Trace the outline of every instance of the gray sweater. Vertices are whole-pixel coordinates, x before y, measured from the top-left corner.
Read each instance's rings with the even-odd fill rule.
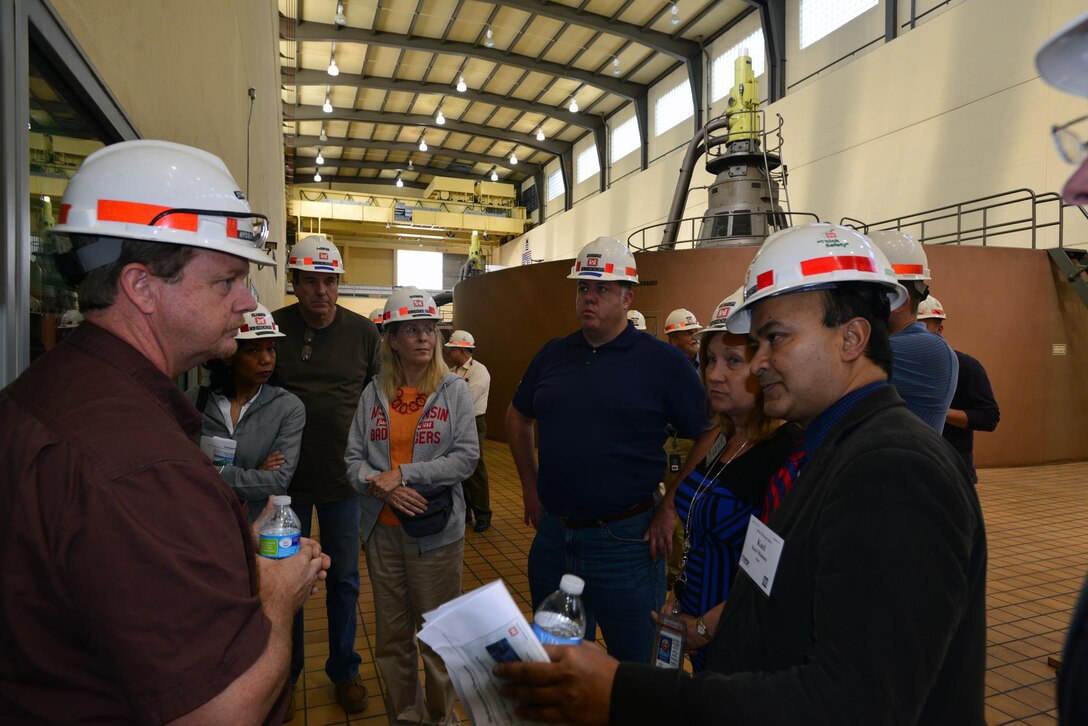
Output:
[[[412,463],[400,465],[402,477],[409,485],[425,496],[433,495],[441,487],[453,487],[453,511],[443,532],[418,539],[420,551],[425,552],[456,542],[464,536],[464,502],[461,484],[474,470],[479,457],[479,446],[471,397],[464,380],[450,372],[427,401],[418,424],[413,449]],[[367,495],[368,477],[391,469],[388,433],[388,402],[379,386],[380,374],[363,391],[348,436],[345,460],[349,481],[361,495],[361,524],[363,540],[369,539],[385,502]]]
[[[234,439],[237,443],[234,465],[224,467],[221,473],[225,480],[238,496],[248,501],[250,522],[263,509],[268,496],[287,493],[298,462],[303,428],[305,424],[305,409],[301,399],[280,387],[264,384],[231,434],[222,413],[213,396],[209,396],[204,409],[202,435]],[[264,471],[257,469],[270,452],[279,450],[287,460],[277,471]],[[191,402],[196,402],[199,388],[192,388],[185,392]]]

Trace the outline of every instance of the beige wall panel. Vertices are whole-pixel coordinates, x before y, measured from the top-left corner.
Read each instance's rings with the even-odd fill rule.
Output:
[[[344,247],[348,255],[348,260],[345,264],[345,283],[372,286],[392,286],[394,281],[394,251],[389,249],[379,249],[351,246]]]
[[[241,187],[245,188],[247,163],[247,122],[250,111],[249,87],[257,89],[251,129],[250,189],[246,190],[253,210],[270,216],[272,239],[280,241],[278,279],[270,267],[253,274],[262,300],[277,300],[282,294],[283,248],[285,231],[284,184],[276,5],[268,0],[238,0],[228,3],[212,0],[165,1],[161,0],[54,0],[53,4],[107,86],[144,137],[163,139],[203,148],[222,157]]]

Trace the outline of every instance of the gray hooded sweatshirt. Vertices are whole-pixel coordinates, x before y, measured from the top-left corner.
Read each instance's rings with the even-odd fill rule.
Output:
[[[417,426],[413,447],[412,463],[400,464],[401,475],[407,484],[425,496],[432,496],[442,487],[453,487],[453,510],[444,531],[418,539],[420,551],[426,552],[463,539],[465,508],[461,484],[474,470],[479,457],[479,447],[471,396],[464,380],[449,372],[426,403]],[[364,389],[348,435],[345,459],[349,481],[361,495],[361,530],[364,541],[369,539],[384,505],[384,501],[368,496],[368,477],[391,469],[388,433],[388,401],[379,386],[380,374]]]

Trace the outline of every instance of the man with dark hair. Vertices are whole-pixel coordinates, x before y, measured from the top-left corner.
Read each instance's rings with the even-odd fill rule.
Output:
[[[316,508],[322,546],[333,560],[325,588],[329,647],[325,670],[346,713],[359,713],[366,709],[369,694],[358,671],[361,658],[355,650],[359,588],[359,497],[347,479],[344,457],[348,433],[360,396],[376,370],[380,338],[374,324],[369,319],[337,305],[339,279],[345,270],[339,250],[323,235],[310,235],[300,240],[291,250],[288,262],[297,303],[275,311],[273,315],[286,337],[279,340],[276,372],[272,381],[298,396],[306,406],[306,419],[298,465],[290,489],[292,505],[301,520],[303,536],[309,536]],[[295,621],[292,658],[292,683],[296,684],[304,665],[304,625],[301,611]]]
[[[67,187],[60,223],[47,232],[59,251],[58,270],[78,289],[86,321],[0,393],[0,463],[0,700],[8,723],[165,723],[184,718],[195,723],[279,722],[286,708],[291,622],[329,563],[317,544],[303,537],[298,554],[280,561],[258,557],[238,499],[194,441],[201,431],[201,415],[171,380],[205,360],[233,353],[243,314],[257,306],[246,285],[250,262],[274,264],[262,250],[268,220],[253,214],[223,162],[205,151],[167,142],[144,140],[110,145],[88,156]]]
[[[494,668],[508,696],[521,702],[518,713],[536,720],[582,724],[864,724],[897,722],[983,726],[986,546],[981,509],[962,463],[934,432],[910,413],[887,381],[887,315],[907,298],[882,253],[854,229],[815,223],[770,235],[752,262],[745,282],[745,301],[727,318],[729,331],[749,334],[755,352],[750,366],[763,388],[765,413],[804,428],[798,446],[769,484],[766,510],[751,520],[738,574],[708,649],[705,671],[695,674],[612,660],[591,645],[548,649],[555,662],[506,664]]]
[[[924,249],[912,236],[900,230],[877,230],[868,235],[886,256],[896,277],[908,291],[908,299],[891,311],[889,320],[893,355],[891,382],[910,410],[938,433],[942,432],[957,382],[959,363],[954,351],[942,338],[930,332],[917,319],[918,305],[928,296],[930,273]]]

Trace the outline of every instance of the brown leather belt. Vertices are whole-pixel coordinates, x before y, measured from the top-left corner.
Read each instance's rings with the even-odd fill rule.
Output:
[[[653,509],[655,505],[655,499],[651,496],[645,500],[617,514],[598,519],[576,519],[558,515],[554,515],[566,528],[573,529],[593,527],[600,528],[607,524],[626,519]]]

